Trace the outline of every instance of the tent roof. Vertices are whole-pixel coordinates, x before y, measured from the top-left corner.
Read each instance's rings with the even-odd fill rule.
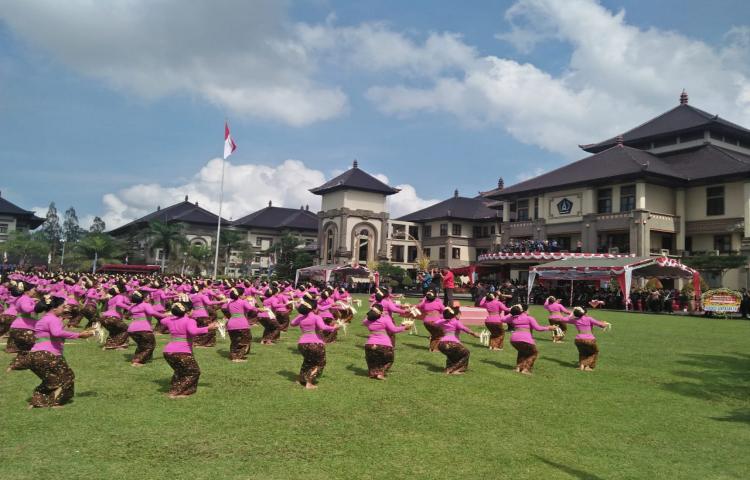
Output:
[[[579,258],[573,257],[531,267],[530,271],[537,274],[540,278],[553,279],[594,279],[623,273],[626,268],[633,270],[633,275],[645,277],[659,277],[663,278],[676,277],[692,277],[695,271],[676,260],[665,257],[632,257],[610,258]]]

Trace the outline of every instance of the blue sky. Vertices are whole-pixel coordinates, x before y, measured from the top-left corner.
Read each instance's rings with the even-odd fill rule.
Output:
[[[502,176],[508,185],[584,156],[575,146],[618,134],[676,105],[681,88],[687,89],[693,105],[750,126],[750,2],[527,0],[502,2],[392,1],[368,2],[303,1],[290,3],[232,0],[191,2],[8,0],[0,12],[0,185],[3,196],[26,208],[44,208],[53,200],[61,210],[74,205],[84,224],[98,214],[112,227],[188,195],[216,211],[218,170],[224,119],[228,117],[238,148],[228,167],[228,217],[237,218],[272,201],[277,205],[319,207],[319,201],[306,190],[358,159],[362,168],[405,189],[390,205],[398,215],[450,196],[456,187],[465,196],[492,188]]]

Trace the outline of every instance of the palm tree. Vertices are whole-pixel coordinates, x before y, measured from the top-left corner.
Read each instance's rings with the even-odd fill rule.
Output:
[[[183,225],[178,223],[169,223],[158,221],[151,221],[149,225],[148,235],[150,240],[150,248],[160,248],[163,250],[162,265],[162,271],[165,271],[166,261],[177,247],[187,247],[188,241],[183,232]]]
[[[201,275],[208,266],[212,251],[206,245],[191,245],[187,250],[186,254],[187,254],[188,265],[192,271],[194,275],[198,276]]]
[[[245,249],[247,242],[245,234],[236,230],[223,229],[220,234],[220,249],[224,258],[224,275],[226,275],[232,250],[241,250]]]
[[[92,273],[96,272],[98,261],[109,262],[121,256],[123,252],[123,247],[122,243],[109,235],[102,233],[89,233],[75,245],[75,250],[88,258],[93,259],[92,268]]]

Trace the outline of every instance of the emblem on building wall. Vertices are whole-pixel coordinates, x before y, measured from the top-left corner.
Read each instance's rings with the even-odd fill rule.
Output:
[[[570,214],[572,210],[573,206],[573,202],[567,198],[563,198],[562,200],[557,203],[557,209],[559,214],[564,215]]]

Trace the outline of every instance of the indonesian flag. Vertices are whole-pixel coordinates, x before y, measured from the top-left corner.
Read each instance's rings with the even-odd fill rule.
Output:
[[[230,134],[230,130],[228,125],[225,121],[225,133],[224,152],[223,157],[225,161],[237,148]]]

